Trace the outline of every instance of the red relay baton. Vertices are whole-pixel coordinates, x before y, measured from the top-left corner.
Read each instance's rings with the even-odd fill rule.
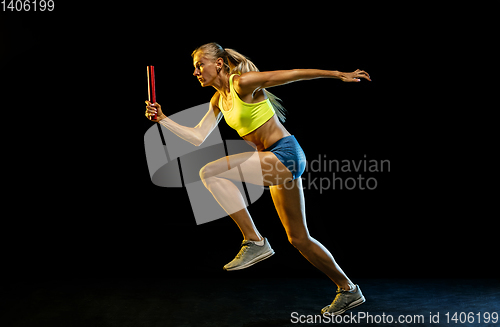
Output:
[[[156,102],[155,83],[154,66],[147,66],[148,86],[148,99],[151,104],[153,104]],[[157,118],[157,114],[155,113],[152,117],[151,115],[151,120],[156,120]]]

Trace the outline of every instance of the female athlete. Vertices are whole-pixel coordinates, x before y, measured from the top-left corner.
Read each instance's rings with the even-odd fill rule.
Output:
[[[202,87],[213,86],[216,91],[210,102],[209,110],[197,126],[191,128],[177,124],[163,114],[160,104],[146,101],[146,116],[149,120],[156,113],[158,118],[152,122],[158,122],[185,140],[198,146],[205,140],[223,116],[230,127],[236,130],[241,137],[254,146],[257,151],[228,156],[209,163],[200,170],[200,176],[205,186],[240,228],[244,238],[240,251],[235,258],[223,268],[228,271],[244,269],[275,254],[267,239],[260,234],[247,210],[244,198],[233,181],[242,181],[242,171],[234,168],[240,167],[245,173],[244,181],[269,187],[273,201],[280,219],[285,229],[290,243],[311,263],[330,278],[337,286],[337,295],[331,304],[324,307],[321,312],[336,315],[363,303],[365,299],[358,285],[353,284],[334,259],[330,252],[309,234],[306,223],[305,204],[301,177],[306,165],[305,155],[294,136],[290,134],[283,125],[285,111],[275,96],[265,89],[297,81],[319,78],[335,78],[347,82],[360,82],[361,78],[371,81],[366,71],[359,70],[349,73],[312,69],[298,69],[260,72],[250,60],[233,49],[225,49],[216,43],[209,43],[199,47],[192,53],[194,69],[194,73]]]

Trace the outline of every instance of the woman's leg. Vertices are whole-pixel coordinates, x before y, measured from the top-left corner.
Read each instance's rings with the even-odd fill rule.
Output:
[[[291,174],[287,169],[277,158],[272,152],[247,152],[222,158],[205,165],[200,171],[200,176],[204,184],[221,206],[236,223],[240,229],[245,240],[260,241],[262,238],[255,225],[247,209],[247,206],[241,193],[232,181],[242,181],[254,184],[266,186],[281,182],[287,179],[291,179]]]
[[[243,197],[240,191],[232,181],[227,179],[213,176],[215,177],[209,177],[202,179],[202,180],[206,187],[212,194],[217,201],[233,220],[236,223],[243,235],[243,240],[260,241],[262,238],[255,225],[248,211]]]
[[[301,178],[298,178],[286,184],[271,186],[270,189],[273,200],[279,216],[286,231],[290,243],[299,250],[302,255],[317,268],[324,273],[339,287],[345,290],[354,289],[354,285],[342,270],[328,250],[320,243],[309,235],[306,222],[305,207],[305,201],[303,191]]]

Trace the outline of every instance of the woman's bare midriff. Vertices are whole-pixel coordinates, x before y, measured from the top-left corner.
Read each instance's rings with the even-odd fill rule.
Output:
[[[281,123],[276,115],[275,115],[261,126],[249,134],[242,136],[244,140],[251,143],[252,146],[256,147],[257,151],[262,151],[272,145],[276,142],[284,137],[291,135],[284,127]]]

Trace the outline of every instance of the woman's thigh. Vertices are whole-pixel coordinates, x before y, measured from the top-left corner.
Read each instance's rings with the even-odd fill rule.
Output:
[[[266,186],[279,185],[292,180],[292,174],[278,158],[271,152],[246,152],[238,154],[224,157],[215,161],[209,163],[200,170],[200,175],[202,179],[206,179],[210,177],[217,177],[229,179],[237,181],[241,181],[253,184]]]

